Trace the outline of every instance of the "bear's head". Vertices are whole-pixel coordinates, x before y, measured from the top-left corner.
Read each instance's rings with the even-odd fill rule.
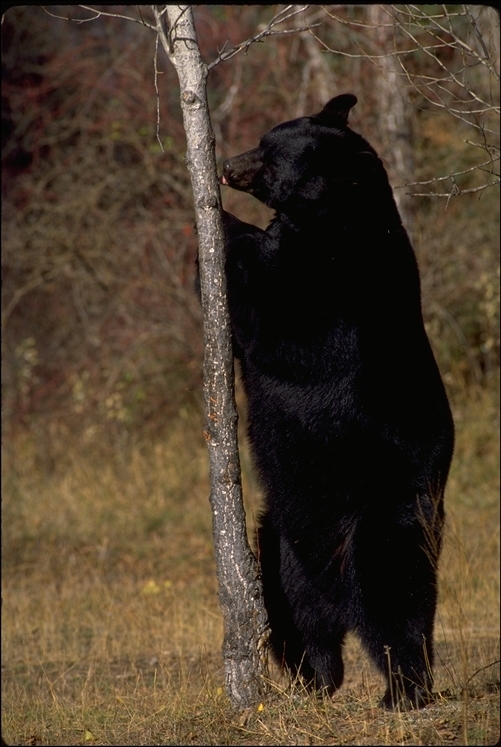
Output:
[[[362,137],[351,130],[348,125],[348,114],[358,100],[353,94],[344,94],[331,99],[318,114],[293,120],[280,124],[262,137],[258,147],[225,161],[220,180],[222,184],[251,194],[271,208],[289,215],[300,209],[314,209],[317,213],[323,211],[337,195],[348,188],[370,178],[381,164],[374,150]]]

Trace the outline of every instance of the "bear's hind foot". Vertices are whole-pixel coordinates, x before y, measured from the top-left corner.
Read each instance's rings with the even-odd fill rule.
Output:
[[[403,691],[399,688],[388,688],[379,704],[383,708],[387,710],[393,710],[406,711],[420,709],[432,703],[436,700],[435,696],[427,689],[419,686],[415,686]]]

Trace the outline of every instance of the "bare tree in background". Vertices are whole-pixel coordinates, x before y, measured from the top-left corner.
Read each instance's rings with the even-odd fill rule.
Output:
[[[411,117],[412,109],[407,105],[398,84],[400,68],[395,56],[385,52],[394,47],[399,30],[389,23],[387,13],[383,6],[375,4],[368,8],[369,22],[374,26],[376,33],[375,41],[381,55],[379,60],[380,74],[376,79],[377,98],[380,103],[379,112],[379,136],[392,155],[393,167],[399,175],[414,174],[411,130],[412,131]],[[412,234],[412,211],[411,198],[401,190],[393,193],[405,227]]]
[[[393,23],[388,23],[388,12],[386,8],[376,4],[367,7],[368,20],[367,25],[375,31],[371,46],[372,54],[377,56],[380,73],[377,77],[375,83],[379,105],[377,111],[377,123],[379,140],[384,144],[386,151],[392,153],[392,165],[400,177],[414,173],[412,152],[411,123],[412,109],[406,103],[398,84],[398,76],[400,69],[397,59],[387,52],[395,46],[395,36],[398,32]],[[310,77],[313,81],[319,104],[327,102],[338,89],[335,78],[328,64],[328,57],[312,33],[302,35],[301,40],[307,50],[308,62],[304,67],[302,85],[300,90],[296,107],[296,116],[303,116],[305,112],[305,95]],[[412,227],[412,200],[402,191],[395,191],[395,198],[405,226],[410,232]],[[325,13],[316,9],[311,19],[319,20]],[[301,19],[296,16],[296,23],[301,23]]]
[[[344,28],[343,43],[334,48],[319,40],[324,50],[347,57],[369,59],[378,67],[385,82],[380,84],[386,104],[382,107],[395,106],[394,115],[388,110],[387,124],[394,140],[395,168],[400,171],[407,187],[416,187],[409,195],[447,198],[471,192],[478,192],[501,183],[496,165],[500,158],[499,139],[499,81],[499,15],[493,7],[464,5],[450,6],[444,4],[436,6],[396,5],[381,5],[368,8],[356,18],[341,14],[339,5],[325,8],[326,15]],[[437,176],[430,180],[419,182],[413,181],[407,169],[409,165],[404,131],[402,138],[398,129],[406,122],[401,103],[404,98],[414,107],[443,112],[467,126],[475,140],[464,141],[478,152],[474,165],[465,170]],[[460,176],[476,173],[478,185],[463,190],[458,184]]]
[[[320,110],[335,93],[335,84],[334,77],[327,61],[326,55],[322,53],[322,50],[312,34],[307,33],[301,36],[301,43],[305,46],[308,57],[308,62],[304,65],[301,84],[296,104],[295,116],[300,117],[305,115],[306,94],[310,79],[313,81],[316,94],[317,103]],[[295,18],[296,28],[300,27],[302,20],[298,14]],[[314,16],[318,21],[319,14],[318,11]]]

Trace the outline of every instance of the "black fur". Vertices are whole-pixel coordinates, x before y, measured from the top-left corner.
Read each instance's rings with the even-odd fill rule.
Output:
[[[414,253],[398,213],[384,167],[373,148],[347,126],[348,113],[357,98],[347,94],[332,99],[320,114],[283,123],[264,135],[257,148],[225,162],[221,183],[251,193],[277,212],[265,232],[225,212],[228,294],[235,354],[239,358],[249,411],[249,436],[266,503],[257,544],[272,631],[272,648],[278,660],[312,686],[333,692],[343,681],[342,643],[348,630],[355,631],[389,683],[382,703],[387,707],[421,707],[431,699],[432,636],[437,594],[436,583],[443,517],[443,494],[453,450],[453,424],[443,384],[423,326],[419,275]]]

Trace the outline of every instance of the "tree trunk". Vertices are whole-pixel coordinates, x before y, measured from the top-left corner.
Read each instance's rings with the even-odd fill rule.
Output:
[[[334,84],[334,77],[330,69],[325,56],[320,49],[319,45],[315,38],[307,31],[302,34],[300,38],[306,49],[308,60],[303,69],[302,83],[299,91],[296,106],[295,116],[298,117],[304,116],[306,108],[306,101],[309,79],[311,78],[313,84],[312,88],[319,110],[335,95],[336,87]],[[304,21],[300,15],[296,15],[294,19],[295,25],[298,30],[304,25]]]
[[[227,691],[232,703],[241,709],[260,701],[265,687],[268,626],[257,562],[248,542],[242,496],[237,434],[237,417],[234,396],[233,358],[224,271],[224,236],[221,218],[221,204],[212,132],[206,94],[207,68],[200,55],[191,6],[164,5],[168,28],[163,25],[159,6],[152,6],[157,23],[157,33],[179,77],[183,118],[187,141],[186,161],[192,184],[199,245],[199,264],[204,326],[204,396],[206,419],[204,434],[209,449],[213,538],[219,588],[219,598],[224,621],[223,653]]]
[[[404,179],[412,180],[413,172],[413,155],[411,141],[411,122],[404,98],[399,85],[401,71],[397,58],[390,53],[395,46],[394,36],[399,33],[398,25],[392,25],[392,19],[389,11],[391,6],[372,5],[368,9],[370,23],[374,25],[379,54],[385,55],[377,60],[381,72],[376,81],[379,118],[379,136],[386,149],[388,158],[398,175],[397,180],[401,183]],[[394,196],[404,225],[410,234],[412,233],[413,215],[413,207],[412,198],[405,194],[405,189],[395,190]],[[395,181],[394,176],[390,174],[391,182]]]

